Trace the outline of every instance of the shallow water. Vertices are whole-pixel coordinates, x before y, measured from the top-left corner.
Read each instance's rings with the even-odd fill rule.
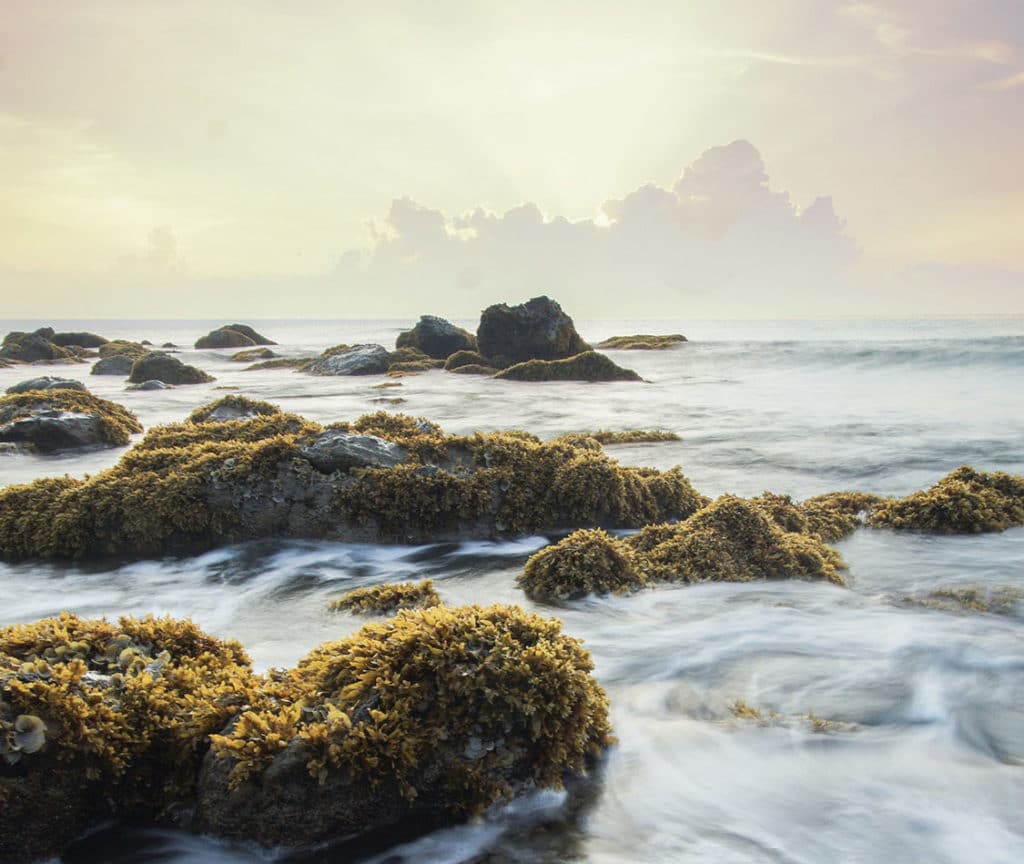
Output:
[[[66,609],[87,616],[154,613],[187,616],[217,635],[242,639],[260,668],[290,665],[314,645],[355,631],[366,619],[327,614],[326,602],[351,587],[430,576],[447,604],[506,602],[562,618],[568,632],[585,640],[610,699],[618,740],[593,787],[573,796],[546,794],[498,811],[479,823],[394,842],[385,852],[351,847],[317,850],[298,859],[176,832],[111,827],[68,850],[66,864],[271,860],[413,862],[793,862],[850,861],[1015,862],[1024,859],[1024,706],[1024,603],[1003,615],[955,614],[905,603],[940,587],[1024,588],[1024,528],[994,536],[940,538],[862,529],[838,545],[850,568],[849,587],[796,583],[664,587],[631,597],[590,599],[555,609],[528,602],[513,584],[522,564],[547,538],[410,548],[264,540],[188,558],[88,567],[42,564],[0,565],[0,625],[32,620]],[[385,378],[321,379],[283,371],[244,372],[227,351],[182,351],[181,357],[217,375],[216,383],[156,392],[127,392],[121,379],[88,375],[88,366],[39,367],[30,374],[67,374],[133,409],[145,426],[177,420],[230,387],[320,421],[347,419],[381,408],[428,416],[451,432],[524,427],[544,437],[588,429],[663,428],[678,432],[683,441],[609,448],[623,462],[664,467],[679,464],[702,492],[752,494],[768,489],[801,497],[847,487],[898,495],[930,484],[959,464],[1024,473],[1024,321],[960,322],[583,322],[579,330],[590,340],[631,332],[685,332],[692,341],[668,352],[609,352],[617,362],[638,370],[649,384],[523,384],[433,372],[401,380],[401,387],[375,389]],[[252,322],[292,356],[342,342],[393,341],[397,322]],[[60,458],[0,456],[0,482],[8,484],[54,474],[96,472],[120,458],[117,450]],[[89,322],[82,326],[105,335],[189,344],[219,322]],[[731,709],[738,699],[760,711],[761,719],[737,719]],[[31,376],[23,368],[0,370],[0,388]]]

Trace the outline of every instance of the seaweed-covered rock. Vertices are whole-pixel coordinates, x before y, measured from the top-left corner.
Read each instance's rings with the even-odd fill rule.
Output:
[[[610,337],[597,344],[595,347],[607,350],[663,350],[672,348],[679,344],[687,341],[686,337],[680,334],[661,335],[637,334],[629,336],[618,336]]]
[[[197,367],[187,365],[169,354],[162,352],[150,352],[136,359],[131,369],[128,380],[133,383],[140,383],[151,380],[158,380],[171,385],[182,385],[212,382],[215,378]]]
[[[175,388],[171,385],[159,380],[152,379],[136,384],[128,384],[125,389],[132,391],[150,392],[171,389]]]
[[[560,360],[531,360],[511,365],[492,376],[498,379],[524,381],[576,381],[599,382],[624,381],[642,381],[641,377],[634,371],[620,367],[606,356],[593,351],[585,351],[574,356]]]
[[[109,341],[103,337],[89,332],[56,332],[50,339],[54,344],[63,347],[75,346],[88,349],[97,349]]]
[[[235,323],[214,330],[197,340],[195,344],[195,349],[242,348],[263,345],[273,345],[277,344],[247,325]]]
[[[0,358],[24,362],[75,360],[77,355],[71,350],[52,343],[54,332],[51,328],[42,328],[31,333],[16,331],[8,332],[0,346]]]
[[[530,599],[541,601],[570,600],[593,594],[626,593],[644,586],[647,579],[633,567],[633,550],[628,544],[599,529],[584,529],[573,533],[558,543],[552,545],[531,556],[517,582]]]
[[[395,467],[405,461],[408,456],[407,451],[399,445],[376,436],[352,433],[328,429],[315,438],[312,443],[300,449],[299,453],[321,472],[329,473],[338,470],[346,471],[352,468],[386,468]]]
[[[84,620],[64,612],[59,617],[0,629],[0,802],[3,806],[3,828],[0,832],[0,861],[16,864],[56,854],[72,839],[100,821],[115,816],[155,818],[169,805],[194,798],[199,766],[208,746],[208,737],[255,700],[258,681],[240,644],[213,639],[188,622],[160,619]]]
[[[127,377],[130,373],[136,358],[129,354],[115,354],[98,360],[91,369],[91,374],[96,375],[114,375],[123,377]]]
[[[375,344],[362,344],[353,346],[344,346],[344,350],[336,351],[330,349],[312,362],[307,368],[301,370],[317,375],[338,376],[383,374],[387,371],[391,363],[389,352],[382,346]]]
[[[437,542],[579,527],[638,527],[653,522],[684,518],[706,503],[677,468],[667,471],[621,466],[604,454],[597,443],[542,442],[524,432],[447,436],[426,420],[381,412],[327,428],[281,412],[225,422],[189,422],[154,428],[113,467],[83,480],[63,477],[0,489],[0,558],[72,558],[196,551],[247,539],[283,537],[362,542]],[[409,454],[401,464],[325,471],[311,461],[309,449],[320,436],[352,432],[382,438]]]
[[[399,611],[407,609],[430,608],[441,604],[441,600],[433,586],[433,581],[429,579],[419,583],[393,583],[354,589],[329,604],[328,611],[346,611],[358,614],[393,615]]]
[[[449,370],[455,374],[470,375],[476,375],[492,377],[499,371],[497,368],[478,364],[464,364]]]
[[[574,440],[588,438],[594,440],[603,445],[608,445],[638,443],[656,443],[681,440],[680,436],[676,433],[664,430],[648,430],[633,429],[620,431],[602,430],[580,433],[571,433],[561,436],[559,440]]]
[[[930,488],[903,498],[879,503],[871,510],[868,521],[871,526],[945,534],[959,534],[1003,531],[1012,526],[1024,525],[1024,477],[1000,472],[980,472],[968,466],[961,466]]]
[[[110,357],[119,356],[126,356],[136,359],[149,353],[149,348],[141,343],[124,340],[112,340],[99,347],[98,351],[101,358],[105,359]]]
[[[242,362],[251,363],[273,359],[279,356],[269,348],[250,348],[239,351],[232,355],[230,359],[235,362]]]
[[[494,363],[477,352],[470,350],[460,350],[452,354],[446,358],[443,368],[448,371],[455,371],[461,367],[469,365],[486,366],[494,366]]]
[[[476,348],[476,337],[467,331],[454,325],[442,318],[430,315],[423,315],[412,329],[401,333],[396,340],[396,348],[410,347],[418,349],[431,358],[443,360],[456,352],[465,350],[473,352]]]
[[[186,421],[194,424],[201,423],[219,423],[228,421],[245,420],[260,416],[280,415],[280,408],[270,403],[259,400],[255,400],[245,396],[231,394],[195,409],[188,417]]]
[[[563,311],[558,303],[544,296],[540,296],[512,308],[506,304],[492,305],[483,311],[477,332],[478,352],[489,358],[504,358],[509,363],[518,363],[532,359],[553,360],[568,358],[590,349],[578,334],[571,318]],[[502,365],[495,362],[487,365]]]
[[[129,443],[131,433],[141,432],[142,428],[133,414],[121,406],[88,393],[71,389],[53,389],[18,393],[0,397],[0,441],[24,445],[41,452],[50,452],[88,447],[121,446]]]
[[[86,393],[87,389],[82,381],[52,376],[43,376],[37,378],[26,380],[7,388],[6,392],[8,395],[33,391],[58,390],[75,390]]]
[[[533,788],[561,788],[565,776],[583,773],[611,742],[606,695],[591,676],[592,662],[578,641],[560,633],[560,623],[504,606],[440,608],[402,612],[389,621],[368,625],[348,639],[315,648],[279,686],[278,704],[244,714],[221,735],[215,735],[200,778],[198,823],[201,830],[269,845],[309,844],[414,818],[435,823],[464,818]]]

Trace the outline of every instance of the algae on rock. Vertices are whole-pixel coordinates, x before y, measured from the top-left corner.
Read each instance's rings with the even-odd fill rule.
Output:
[[[495,379],[522,381],[576,381],[599,382],[624,381],[639,381],[643,379],[634,371],[620,367],[606,356],[589,350],[564,359],[556,360],[546,360],[534,359],[508,366],[494,375]]]
[[[609,593],[624,594],[642,587],[646,584],[646,578],[633,567],[634,552],[629,545],[600,529],[583,529],[544,549],[530,557],[517,581],[529,598],[540,601],[553,601],[577,599],[592,594],[604,595]]]
[[[429,579],[419,583],[388,583],[381,585],[353,589],[329,604],[328,611],[347,611],[358,614],[392,615],[403,609],[430,608],[441,604],[441,600],[433,586],[433,581]]]

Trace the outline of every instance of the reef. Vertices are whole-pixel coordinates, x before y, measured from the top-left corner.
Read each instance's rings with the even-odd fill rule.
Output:
[[[120,405],[76,389],[49,389],[15,393],[0,397],[0,441],[20,444],[42,452],[48,452],[94,446],[122,446],[129,443],[131,434],[143,431],[142,427],[132,413]]]
[[[536,359],[514,364],[498,372],[492,377],[499,379],[521,381],[584,381],[589,382],[642,381],[641,377],[634,371],[620,367],[606,356],[593,351],[585,351],[565,359],[549,361]]]
[[[706,505],[685,520],[674,524],[651,524],[621,541],[593,531],[579,531],[530,557],[518,582],[527,594],[536,600],[565,600],[593,593],[626,592],[657,582],[695,583],[713,581],[743,582],[767,579],[818,579],[842,585],[845,566],[837,551],[830,547],[817,534],[784,530],[765,511],[764,504],[726,495]]]
[[[194,551],[259,537],[326,539],[354,542],[440,542],[584,527],[634,527],[688,516],[706,503],[677,468],[667,471],[622,466],[606,455],[595,441],[545,443],[524,432],[448,436],[427,420],[382,412],[326,427],[278,411],[219,422],[187,422],[154,428],[114,466],[87,479],[51,478],[0,490],[0,558],[94,558],[113,554],[136,556]],[[240,399],[230,395],[192,415],[201,421]],[[353,435],[379,439],[373,447],[353,448]],[[367,454],[361,463],[352,461],[352,452]],[[389,453],[387,464],[380,464],[380,453]],[[396,451],[403,461],[393,464]],[[332,461],[341,452],[345,461]]]
[[[566,777],[583,773],[611,742],[607,698],[592,676],[592,660],[577,640],[562,634],[559,623],[504,606],[439,608],[401,612],[390,621],[368,625],[348,639],[319,646],[274,685],[271,704],[243,714],[224,733],[212,736],[213,746],[205,759],[199,785],[198,824],[201,830],[269,845],[308,844],[413,818],[438,824],[460,820],[531,789],[561,788]]]
[[[961,466],[928,489],[899,499],[885,501],[874,506],[868,517],[868,525],[899,530],[912,530],[940,534],[965,534],[1003,531],[1010,527],[1024,525],[1024,477],[1000,472],[980,472],[968,466]]]
[[[137,359],[131,369],[128,380],[133,383],[141,383],[152,380],[157,380],[173,386],[213,382],[215,378],[197,367],[185,364],[169,354],[157,351],[147,353]]]
[[[503,303],[490,306],[482,312],[477,331],[477,350],[487,358],[498,358],[498,362],[490,362],[486,365],[501,367],[533,359],[554,360],[569,358],[591,349],[579,335],[572,320],[562,309],[558,303],[545,296],[539,296],[517,306],[509,306]]]
[[[248,325],[235,323],[214,330],[197,340],[194,347],[198,349],[243,348],[255,346],[276,345],[277,343],[260,334]]]
[[[441,600],[433,586],[432,579],[417,583],[391,583],[375,586],[353,589],[329,604],[328,611],[346,611],[358,614],[392,615],[404,609],[430,608],[441,604]]]
[[[194,799],[199,768],[212,734],[257,699],[259,681],[251,672],[249,661],[239,643],[214,639],[186,620],[122,618],[116,625],[103,620],[85,620],[63,612],[59,617],[0,629],[0,800],[3,804],[3,827],[0,831],[0,860],[14,864],[56,854],[72,839],[105,818],[161,819],[175,803]]]
[[[473,351],[478,347],[476,337],[467,331],[452,324],[445,319],[430,315],[423,315],[412,329],[401,333],[396,340],[396,348],[415,348],[431,358],[444,360],[452,354],[462,350]]]
[[[595,347],[608,350],[663,350],[673,348],[677,345],[688,341],[685,336],[679,334],[661,335],[637,334],[629,336],[618,336],[610,337],[597,344]]]

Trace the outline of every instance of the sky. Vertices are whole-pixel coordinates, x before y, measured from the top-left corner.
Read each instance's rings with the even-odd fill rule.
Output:
[[[549,293],[580,318],[903,316],[1024,313],[1024,7],[1021,0],[839,0],[574,2],[227,0],[2,0],[0,42],[0,314],[7,318],[152,317],[404,317],[426,313],[469,318],[490,303]]]

